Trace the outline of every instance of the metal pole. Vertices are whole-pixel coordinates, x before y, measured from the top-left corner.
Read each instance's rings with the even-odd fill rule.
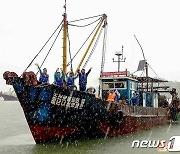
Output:
[[[147,84],[146,82],[147,89],[147,93],[148,91],[148,63],[146,61],[146,76]]]
[[[120,72],[120,56],[118,56],[118,72]]]
[[[126,58],[124,58],[123,53],[123,45],[122,48],[122,52],[118,52],[114,54],[119,58],[117,59],[119,60],[115,61],[113,57],[113,62],[116,62],[118,63],[118,72],[120,72],[120,64],[121,62],[125,62]]]

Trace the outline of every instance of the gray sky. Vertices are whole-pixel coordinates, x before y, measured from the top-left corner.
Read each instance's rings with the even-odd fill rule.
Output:
[[[144,50],[146,58],[159,76],[168,80],[176,81],[180,81],[180,72],[178,68],[179,64],[180,47],[179,43],[180,37],[180,24],[179,20],[180,12],[178,0],[75,0],[67,0],[67,6],[68,20],[72,20],[106,13],[108,17],[108,35],[105,71],[117,71],[117,64],[111,62],[115,52],[121,50],[121,46],[124,45],[124,54],[127,59],[126,63],[121,64],[121,70],[125,70],[125,67],[132,72],[136,70],[138,65],[138,61],[143,58],[139,47],[133,36],[135,33]],[[62,19],[64,0],[33,0],[29,1],[25,0],[0,0],[0,75],[0,91],[5,91],[11,86],[6,86],[2,76],[3,72],[7,70],[16,72],[19,76],[34,56],[40,49],[45,42],[58,25]],[[62,35],[53,49],[44,66],[48,68],[48,73],[50,74],[51,82],[53,82],[53,74],[57,67],[61,67],[62,63]],[[89,85],[93,83],[97,87],[101,60],[102,38],[86,69],[93,66],[93,70],[89,78]],[[93,26],[88,29],[82,28],[76,29],[70,27],[71,48],[72,54],[76,52],[84,40],[93,28]],[[48,48],[47,48],[35,62],[40,63],[47,52]],[[74,68],[76,68],[78,60],[82,55],[81,53],[74,63]],[[34,63],[29,70],[37,71]],[[150,76],[155,76],[151,71]]]

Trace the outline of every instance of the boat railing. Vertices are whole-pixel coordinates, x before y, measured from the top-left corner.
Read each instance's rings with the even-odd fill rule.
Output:
[[[160,108],[148,107],[138,106],[134,106],[126,104],[119,104],[111,103],[110,111],[118,110],[122,110],[125,115],[137,115],[142,116],[140,115],[156,116],[167,116],[168,112],[168,108]]]

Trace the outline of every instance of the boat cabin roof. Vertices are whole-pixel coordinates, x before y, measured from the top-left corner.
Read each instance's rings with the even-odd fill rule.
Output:
[[[98,79],[103,80],[112,80],[110,79],[115,80],[122,81],[126,80],[130,80],[138,82],[139,81],[133,78],[124,76],[125,77],[118,76],[120,77],[101,77]]]
[[[130,72],[126,71],[121,71],[123,72],[102,72],[100,78],[98,79],[103,80],[112,80],[110,79],[119,81],[120,79],[120,81],[127,80],[131,80],[137,82],[138,82],[138,80],[132,77],[130,77]]]
[[[148,82],[146,81],[156,83],[169,82],[166,80],[160,79],[149,77],[133,77],[139,81],[137,82]]]

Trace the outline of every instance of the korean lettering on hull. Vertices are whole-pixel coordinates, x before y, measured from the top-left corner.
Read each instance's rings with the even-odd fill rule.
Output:
[[[54,93],[51,101],[51,104],[63,107],[67,108],[65,109],[72,108],[77,109],[81,109],[83,108],[85,103],[85,99],[81,99],[76,97],[63,95],[62,94]]]

